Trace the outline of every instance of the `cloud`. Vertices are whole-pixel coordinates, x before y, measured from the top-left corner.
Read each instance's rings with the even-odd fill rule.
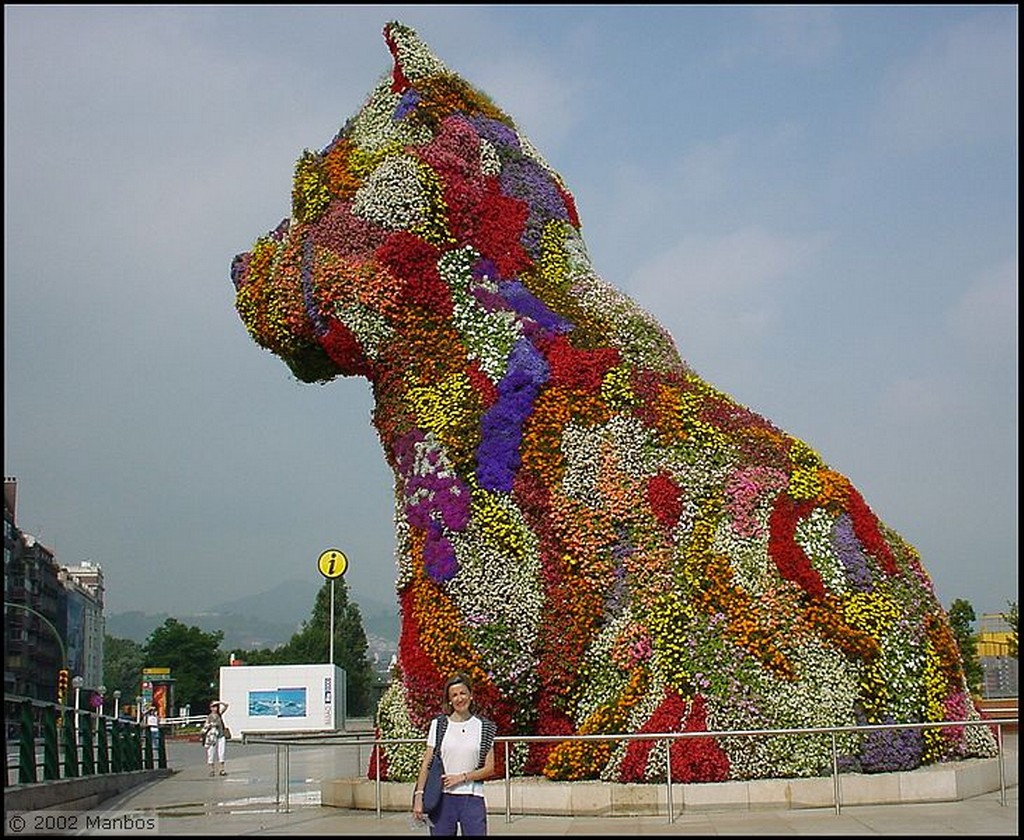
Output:
[[[687,236],[645,263],[628,278],[630,293],[647,311],[654,312],[679,342],[681,353],[699,369],[707,369],[691,352],[696,348],[703,359],[713,360],[716,368],[727,371],[731,366],[748,365],[760,355],[755,348],[784,323],[783,302],[796,277],[801,276],[823,246],[824,236],[787,237],[755,225],[725,233]]]
[[[562,147],[582,114],[583,109],[577,104],[579,83],[548,58],[521,52],[498,54],[480,66],[473,78],[474,86],[489,95],[507,114],[511,115],[519,128],[544,156],[552,155]]]
[[[1014,257],[982,274],[968,286],[949,312],[948,321],[951,332],[967,353],[989,359],[995,354],[1016,352],[1018,297],[1018,260]]]
[[[751,9],[750,27],[737,38],[730,41],[721,54],[722,62],[730,66],[752,59],[767,58],[798,66],[819,65],[833,55],[841,42],[841,31],[833,9],[823,6],[770,6]]]
[[[1002,19],[980,15],[957,23],[935,34],[914,54],[890,72],[881,95],[874,121],[875,134],[911,152],[948,144],[976,144],[996,138],[1015,138],[1017,126],[1018,63],[1016,31],[1007,27]]]

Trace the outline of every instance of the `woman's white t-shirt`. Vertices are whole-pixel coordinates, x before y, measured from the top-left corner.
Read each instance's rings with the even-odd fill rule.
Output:
[[[477,769],[479,765],[482,736],[482,721],[474,715],[465,721],[457,721],[450,717],[441,746],[441,756],[446,774],[455,774],[468,773]],[[444,790],[444,793],[484,795],[484,784],[479,781],[467,781]],[[427,738],[428,746],[434,747],[436,743],[437,723],[436,717],[431,723]]]

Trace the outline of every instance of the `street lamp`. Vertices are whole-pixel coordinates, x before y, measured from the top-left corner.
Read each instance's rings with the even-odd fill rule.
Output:
[[[97,690],[99,697],[99,703],[97,706],[98,716],[102,718],[105,713],[105,695],[107,690],[105,685],[100,685]]]
[[[115,689],[113,693],[114,703],[114,718],[115,720],[119,719],[119,702],[121,695],[121,690]]]
[[[75,724],[75,728],[76,740],[78,736],[79,724],[80,694],[85,679],[79,675],[75,675],[72,680],[72,685],[74,689]]]

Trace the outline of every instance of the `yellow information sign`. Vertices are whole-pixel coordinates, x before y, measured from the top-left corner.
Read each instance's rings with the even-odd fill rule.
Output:
[[[325,578],[332,579],[340,577],[347,571],[348,561],[344,553],[337,549],[332,548],[322,552],[318,559],[318,568],[320,572]]]

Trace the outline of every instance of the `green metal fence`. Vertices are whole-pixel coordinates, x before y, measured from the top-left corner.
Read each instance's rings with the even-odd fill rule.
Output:
[[[5,787],[86,776],[167,767],[166,743],[162,727],[155,745],[146,729],[137,722],[113,718],[99,713],[5,693],[4,733]]]

